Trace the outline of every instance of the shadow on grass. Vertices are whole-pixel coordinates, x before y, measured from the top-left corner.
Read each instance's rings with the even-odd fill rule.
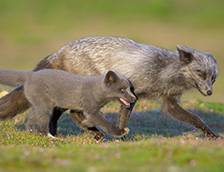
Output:
[[[199,137],[205,137],[202,133],[194,127],[179,121],[175,120],[168,116],[163,114],[158,110],[150,111],[136,113],[133,112],[130,119],[129,124],[130,133],[125,137],[129,140],[135,140],[153,137],[154,136],[168,137],[172,137],[181,136],[190,133]],[[216,113],[200,111],[196,110],[191,110],[191,112],[201,117],[203,121],[207,124],[212,131],[217,134],[219,133],[223,133],[224,125],[224,115]],[[72,118],[71,118],[69,114],[63,114],[60,118],[58,122],[58,134],[63,136],[72,135],[76,136],[86,132],[84,130],[80,129],[78,125],[76,125]],[[118,113],[107,113],[106,118],[117,125]],[[25,126],[21,123],[16,126],[18,130],[25,130]],[[105,133],[107,139],[111,140],[114,139]]]
[[[202,133],[193,126],[184,123],[173,119],[172,118],[157,111],[148,111],[146,112],[140,113],[136,113],[132,114],[129,124],[130,129],[133,136],[137,136],[139,135],[145,137],[151,137],[155,135],[160,136],[169,137],[173,137],[183,135],[187,135],[185,134],[190,133],[201,137],[205,137]],[[224,116],[220,114],[208,112],[200,111],[195,111],[195,110],[191,112],[199,116],[209,127],[214,133],[219,134],[217,133],[222,133],[224,128]]]
[[[79,135],[84,132],[83,130],[79,128],[79,126],[75,124],[75,123],[71,117],[70,115],[65,113],[65,114],[62,115],[58,121],[58,126],[57,131],[58,129],[58,135],[64,135],[62,136],[73,135]],[[23,122],[16,124],[16,126],[17,130],[24,131],[25,131],[25,127]]]

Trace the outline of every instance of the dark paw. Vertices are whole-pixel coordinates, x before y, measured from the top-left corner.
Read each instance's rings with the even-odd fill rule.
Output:
[[[207,133],[204,135],[208,138],[210,139],[208,140],[214,140],[214,141],[218,139],[220,137],[217,136],[213,133]]]
[[[104,134],[95,127],[91,127],[93,128],[88,128],[88,130],[86,130],[88,134],[89,134],[94,137],[95,140],[99,141],[103,139],[105,137]]]

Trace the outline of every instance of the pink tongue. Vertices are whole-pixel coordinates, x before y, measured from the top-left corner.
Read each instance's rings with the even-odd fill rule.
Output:
[[[126,106],[130,106],[130,103],[129,103],[125,100],[121,98],[120,97],[120,101],[124,103]]]

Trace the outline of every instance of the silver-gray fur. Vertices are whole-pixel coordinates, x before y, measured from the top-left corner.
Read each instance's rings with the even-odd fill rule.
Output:
[[[109,69],[121,73],[131,80],[132,83],[135,88],[135,93],[140,97],[149,97],[147,98],[162,96],[175,96],[179,97],[183,92],[193,88],[198,88],[205,95],[207,95],[205,86],[211,88],[211,83],[208,83],[212,76],[215,79],[217,75],[217,68],[216,63],[211,54],[204,53],[178,45],[177,47],[178,51],[177,52],[173,52],[148,45],[138,44],[131,40],[125,38],[113,37],[88,37],[73,42],[66,45],[61,49],[47,58],[49,62],[56,60],[61,56],[63,60],[66,69],[75,73],[86,75],[99,75],[106,72]],[[206,83],[201,81],[197,74],[198,70],[206,73]],[[185,57],[186,53],[193,57]],[[68,60],[72,63],[67,63]]]

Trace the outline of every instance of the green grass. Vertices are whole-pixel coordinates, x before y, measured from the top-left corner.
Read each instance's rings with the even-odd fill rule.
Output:
[[[200,101],[186,102],[182,105],[187,108],[191,105],[195,110],[188,109],[198,115],[208,124],[212,130],[220,136],[219,140],[213,141],[207,139],[197,130],[193,127],[174,120],[169,117],[162,114],[157,103],[142,100],[138,104],[130,119],[129,127],[131,131],[128,135],[126,141],[117,140],[106,135],[107,139],[99,142],[96,141],[90,136],[77,127],[68,114],[64,114],[60,119],[58,129],[59,134],[58,139],[52,139],[47,137],[29,133],[24,130],[23,120],[26,113],[17,115],[13,120],[0,122],[1,133],[0,138],[0,170],[3,171],[95,171],[190,171],[220,171],[224,170],[223,164],[224,152],[224,142],[223,138],[224,118],[223,114],[224,105],[217,103],[207,103]],[[118,113],[116,113],[118,107],[115,103],[111,103],[102,110],[107,114],[107,118],[116,123]]]
[[[187,25],[191,24],[200,28],[205,27],[223,27],[223,24],[219,22],[221,21],[224,14],[223,10],[224,6],[224,2],[221,0],[216,0],[215,4],[211,1],[205,0],[197,0],[199,1],[190,0],[183,2],[176,0],[167,1],[165,0],[153,0],[149,1],[145,0],[125,0],[121,1],[117,0],[99,0],[93,1],[89,0],[85,1],[79,0],[74,1],[70,0],[64,1],[60,0],[56,1],[51,0],[43,1],[37,1],[21,0],[19,3],[11,0],[7,1],[0,0],[0,11],[3,17],[3,21],[10,19],[9,23],[13,23],[13,19],[15,24],[23,25],[20,21],[25,21],[21,19],[32,19],[36,22],[42,24],[53,25],[57,24],[61,28],[66,27],[59,23],[65,22],[70,25],[73,20],[73,24],[77,24],[79,20],[91,19],[92,18],[102,16],[112,20],[140,20],[154,19],[162,21],[175,22]],[[17,20],[11,18],[14,16]],[[28,17],[27,14],[31,14]]]
[[[142,141],[125,143],[126,142],[118,142],[86,145],[74,144],[69,144],[62,146],[57,146],[53,148],[45,147],[18,146],[14,147],[7,147],[2,150],[0,154],[4,159],[0,161],[0,166],[2,170],[31,171],[86,171],[166,171],[190,171],[188,170],[197,171],[222,171],[223,167],[222,163],[224,154],[223,150],[223,141],[211,142],[204,140],[191,138],[182,137],[178,138],[158,138],[146,139]]]
[[[190,99],[195,98],[205,101],[216,102],[224,102],[223,94],[224,76],[224,61],[223,57],[224,51],[221,47],[223,46],[224,28],[223,18],[224,14],[224,0],[218,0],[213,1],[207,0],[190,0],[186,1],[170,0],[121,0],[123,1],[115,0],[84,0],[66,0],[68,1],[56,0],[35,1],[23,0],[18,1],[12,0],[0,0],[0,54],[1,60],[0,65],[0,69],[24,70],[32,70],[40,60],[59,49],[66,43],[82,37],[91,36],[116,36],[127,37],[137,42],[148,44],[169,49],[174,51],[177,44],[185,45],[204,52],[211,52],[217,60],[219,71],[219,75],[214,85],[214,92],[213,96],[204,98],[199,95],[190,95]]]

